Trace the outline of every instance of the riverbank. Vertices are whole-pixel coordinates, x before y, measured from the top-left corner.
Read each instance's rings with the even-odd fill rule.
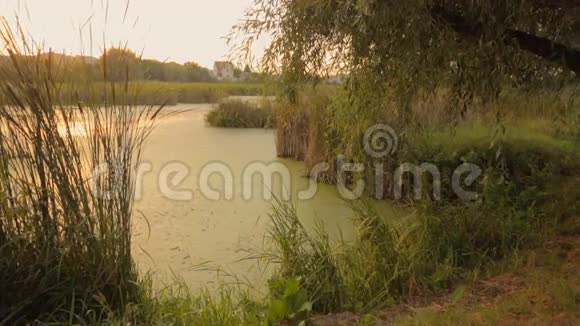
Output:
[[[577,293],[580,289],[579,256],[580,239],[577,235],[558,237],[546,242],[541,248],[522,252],[517,259],[512,259],[502,262],[493,276],[485,277],[437,293],[429,292],[418,293],[401,303],[359,314],[345,312],[326,315],[309,314],[307,325],[323,326],[386,325],[438,325],[461,324],[483,325],[506,324],[551,324],[574,325],[579,322]],[[100,320],[95,323],[106,322],[119,325],[128,323],[139,324],[147,322],[154,323],[186,324],[190,323],[220,325],[265,325],[270,307],[256,302],[243,286],[226,288],[216,297],[208,293],[194,294],[185,285],[157,293],[149,292],[140,304],[132,306],[124,317]],[[145,290],[150,286],[145,284]]]
[[[371,311],[365,314],[342,313],[326,315],[310,315],[306,325],[330,326],[379,325],[438,325],[459,324],[490,325],[499,323],[542,324],[554,324],[573,325],[578,323],[578,304],[576,296],[580,288],[580,277],[579,254],[580,240],[578,236],[563,236],[549,241],[539,249],[523,252],[517,260],[504,261],[503,272],[499,271],[491,277],[484,277],[451,289],[436,293],[420,293],[408,298],[402,303]],[[184,287],[173,290],[168,289],[156,294],[150,294],[141,306],[133,306],[130,314],[121,319],[113,318],[113,324],[152,322],[161,322],[173,324],[191,323],[221,325],[260,325],[265,323],[268,306],[255,302],[249,294],[243,290],[229,288],[216,297],[209,294],[193,294]]]
[[[159,82],[142,82],[137,85],[142,88],[143,94],[148,97],[158,94],[163,98],[167,98],[168,104],[174,105],[178,103],[196,104],[203,103],[216,103],[225,98],[231,96],[261,96],[266,95],[265,85],[258,83],[228,82],[206,83],[181,83]],[[156,105],[161,101],[155,101]]]

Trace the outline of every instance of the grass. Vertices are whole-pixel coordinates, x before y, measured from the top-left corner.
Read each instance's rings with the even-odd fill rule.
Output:
[[[111,323],[121,325],[157,325],[161,324],[176,325],[222,325],[226,326],[247,325],[259,325],[262,307],[252,301],[248,291],[237,287],[223,287],[217,295],[206,290],[194,294],[183,281],[177,281],[175,285],[163,289],[158,292],[153,292],[150,279],[141,283],[140,287],[145,290],[140,297],[135,300],[122,315],[111,315],[101,322]]]
[[[207,114],[206,119],[209,124],[214,127],[229,128],[273,128],[275,123],[274,114],[274,110],[268,100],[264,100],[258,104],[254,104],[246,101],[238,100],[227,100],[220,103],[217,108],[215,108]]]
[[[577,293],[580,289],[580,276],[578,266],[578,236],[574,237],[561,237],[548,241],[542,248],[521,252],[518,256],[499,263],[503,268],[492,276],[485,276],[473,282],[465,283],[452,289],[438,293],[427,293],[407,298],[404,303],[394,305],[365,314],[341,313],[343,314],[314,316],[311,320],[313,325],[324,326],[337,325],[375,325],[379,324],[400,325],[514,325],[574,325],[579,322]]]
[[[393,321],[393,325],[435,325],[464,324],[472,325],[519,324],[551,325],[555,324],[570,325],[578,324],[580,317],[578,313],[578,300],[577,295],[580,290],[580,276],[578,272],[578,238],[560,238],[544,248],[527,253],[525,264],[517,273],[509,272],[486,280],[468,287],[464,295],[451,302],[443,298],[437,307],[430,305],[419,308],[409,312],[410,316],[402,316]]]

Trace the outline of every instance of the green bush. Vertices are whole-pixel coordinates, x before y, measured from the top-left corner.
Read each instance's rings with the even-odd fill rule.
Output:
[[[219,106],[208,113],[206,117],[207,122],[213,127],[232,128],[272,128],[274,125],[274,119],[273,110],[268,102],[264,102],[260,105],[257,105],[238,100],[232,100],[230,101],[223,101]]]

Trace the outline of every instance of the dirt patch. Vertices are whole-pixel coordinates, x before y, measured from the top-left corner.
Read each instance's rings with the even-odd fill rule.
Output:
[[[476,285],[466,291],[463,303],[465,307],[472,307],[476,305],[490,303],[498,297],[510,295],[522,289],[526,286],[526,281],[525,276],[521,274],[509,273],[488,279],[479,281]]]
[[[529,288],[529,276],[540,271],[559,277],[566,276],[576,287],[580,277],[580,236],[572,236],[568,237],[560,237],[548,242],[543,247],[529,253],[527,263],[518,272],[507,273],[481,280],[466,288],[461,300],[462,310],[469,311],[475,307],[489,307],[493,309],[494,305],[501,305],[500,300],[514,296],[524,292]],[[456,294],[452,291],[425,294],[409,297],[406,302],[374,313],[370,324],[364,317],[350,313],[346,313],[323,316],[315,316],[310,321],[309,325],[324,326],[336,325],[340,326],[361,325],[389,325],[402,318],[415,316],[417,311],[427,309],[437,314],[442,314],[455,308],[454,298]],[[548,322],[555,325],[574,325],[575,316],[571,316],[569,312],[554,312],[553,316],[548,312],[547,320],[529,320],[535,316],[523,314],[519,317],[517,314],[506,317],[500,324],[523,324]],[[551,304],[544,298],[537,298],[539,302],[534,302],[533,295],[528,298],[532,305],[547,306]],[[480,313],[473,312],[471,316],[477,320]]]
[[[343,313],[339,314],[331,314],[324,316],[315,316],[309,320],[309,325],[320,326],[342,326],[359,325],[361,321],[361,317],[351,313]]]

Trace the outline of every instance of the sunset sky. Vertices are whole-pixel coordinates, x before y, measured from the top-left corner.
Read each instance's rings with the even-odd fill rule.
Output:
[[[245,10],[252,4],[253,0],[76,0],[0,0],[0,14],[13,23],[17,15],[25,29],[36,41],[40,41],[55,51],[65,51],[70,54],[84,53],[97,56],[102,52],[103,42],[108,46],[128,43],[128,47],[143,53],[143,57],[180,62],[194,61],[211,68],[215,60],[223,60],[227,52],[226,42],[223,38],[243,15]],[[254,51],[258,57],[263,50],[266,41],[262,41]],[[90,41],[92,29],[92,47]]]

